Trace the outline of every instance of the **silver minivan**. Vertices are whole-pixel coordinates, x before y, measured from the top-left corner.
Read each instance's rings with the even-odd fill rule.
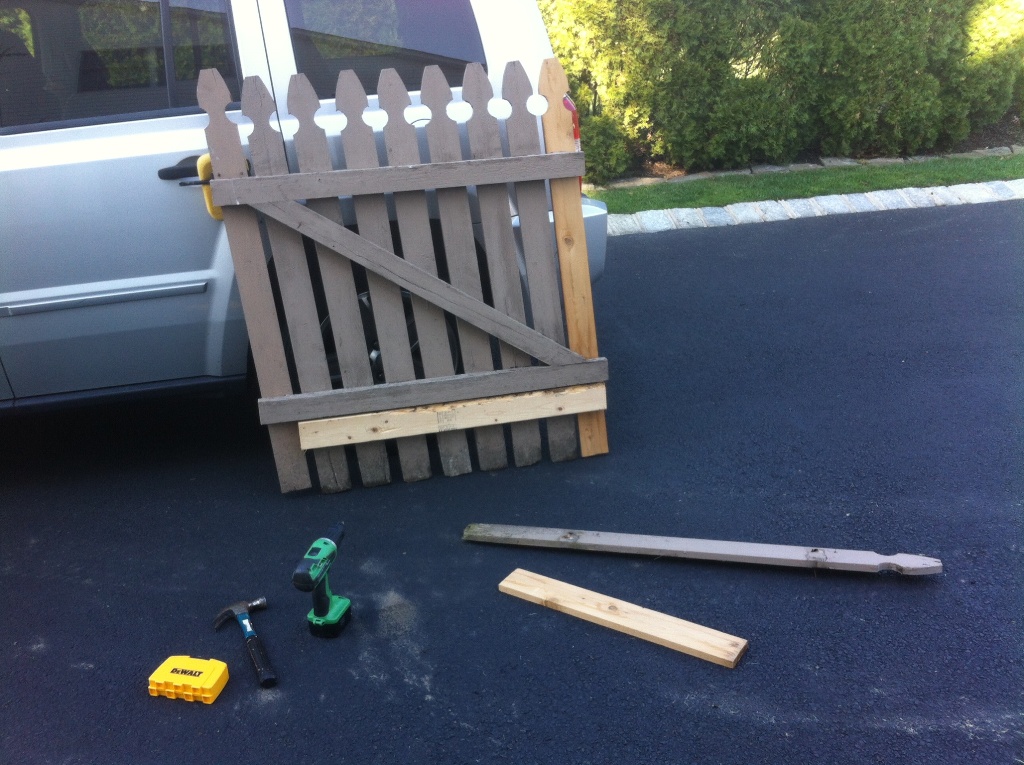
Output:
[[[196,81],[202,68],[217,67],[238,100],[242,78],[258,74],[273,91],[284,136],[289,135],[285,88],[294,72],[305,72],[324,101],[332,100],[338,71],[352,68],[372,95],[381,69],[395,68],[413,88],[426,65],[438,64],[456,86],[468,61],[485,64],[497,94],[505,62],[519,59],[533,76],[553,53],[539,12],[533,0],[203,0],[0,0],[0,410],[169,389],[219,387],[246,379],[248,342],[223,225],[208,217],[199,187],[187,183],[196,173],[196,157],[204,153],[206,116],[196,106]],[[602,204],[585,199],[584,212],[593,279],[600,276],[604,263],[608,219]]]

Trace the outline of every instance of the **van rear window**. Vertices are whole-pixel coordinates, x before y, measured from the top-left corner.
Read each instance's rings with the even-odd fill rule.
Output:
[[[353,69],[368,94],[375,94],[380,71],[390,68],[396,69],[409,89],[419,90],[423,67],[438,64],[452,85],[460,85],[466,64],[472,62],[485,63],[483,47],[469,0],[350,0],[341,4],[335,0],[285,0],[297,70],[307,76],[321,99],[334,98],[338,72]]]

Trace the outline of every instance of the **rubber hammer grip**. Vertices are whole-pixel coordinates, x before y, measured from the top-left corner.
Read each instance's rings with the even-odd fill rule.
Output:
[[[257,674],[259,683],[261,687],[268,688],[276,685],[277,679],[276,674],[271,665],[269,658],[263,645],[259,637],[254,635],[246,639],[246,645],[251,659]]]

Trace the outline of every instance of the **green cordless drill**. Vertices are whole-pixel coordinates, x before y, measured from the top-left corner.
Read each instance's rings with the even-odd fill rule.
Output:
[[[327,535],[316,540],[310,547],[294,572],[292,580],[295,587],[301,591],[313,593],[313,607],[307,616],[310,633],[316,637],[329,638],[337,637],[349,620],[351,603],[349,599],[332,594],[328,582],[329,570],[337,555],[337,550],[344,536],[344,524],[339,522],[328,531]]]

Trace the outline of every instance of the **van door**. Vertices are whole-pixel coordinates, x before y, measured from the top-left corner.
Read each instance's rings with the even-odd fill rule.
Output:
[[[196,83],[201,68],[218,67],[237,100],[242,75],[256,74],[271,82],[256,3],[217,0],[0,0],[0,354],[15,398],[238,374],[245,372],[247,342],[223,228],[206,214],[200,188],[179,186],[181,180],[195,175],[195,157],[206,152],[205,117],[196,105]]]

